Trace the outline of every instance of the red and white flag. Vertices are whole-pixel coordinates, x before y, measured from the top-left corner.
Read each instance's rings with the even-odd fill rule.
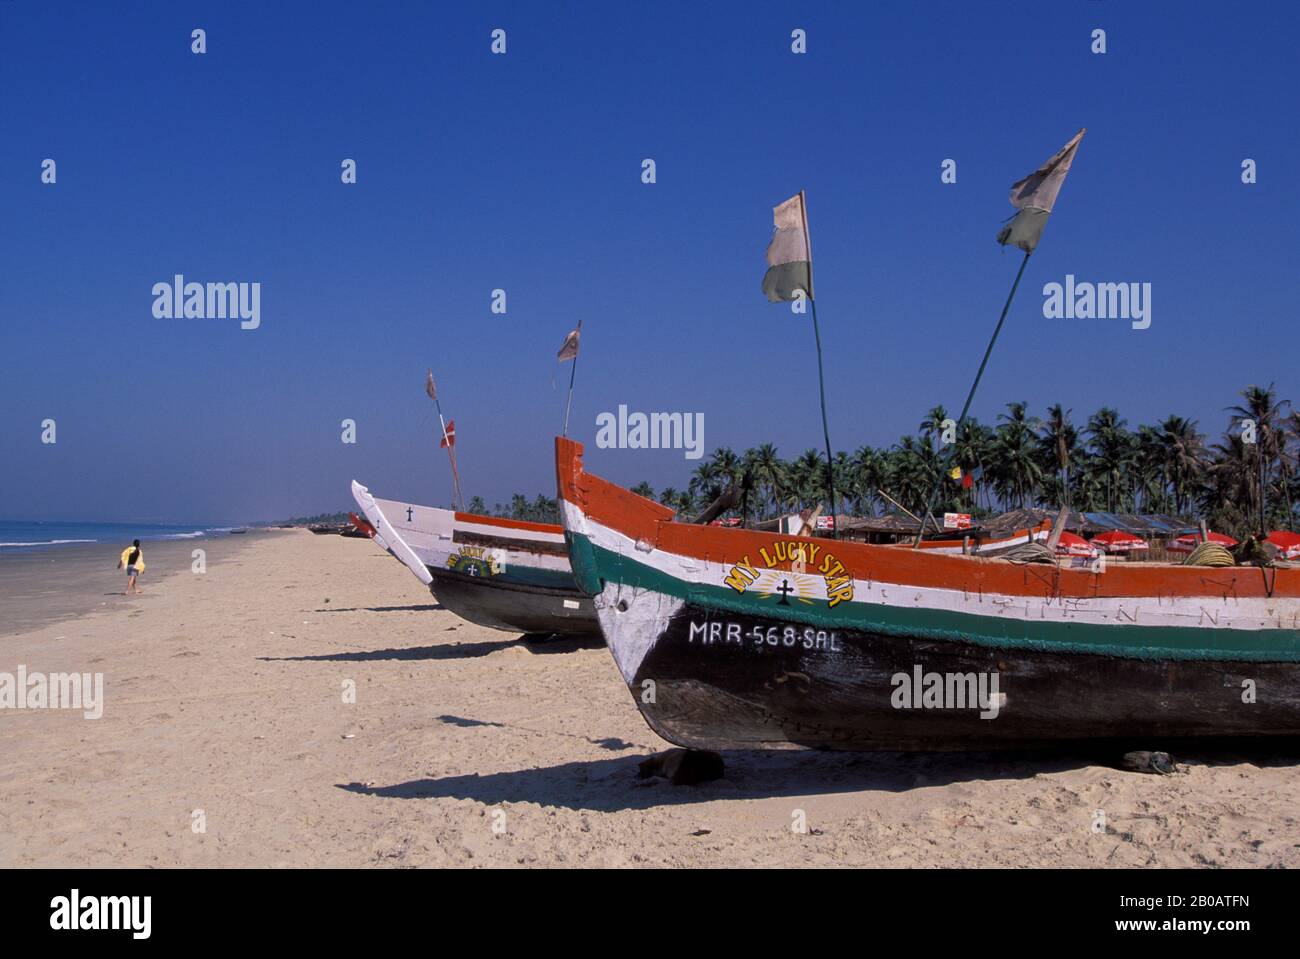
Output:
[[[447,448],[454,447],[455,443],[455,427],[454,420],[449,420],[446,425],[444,438],[440,441],[440,448]]]

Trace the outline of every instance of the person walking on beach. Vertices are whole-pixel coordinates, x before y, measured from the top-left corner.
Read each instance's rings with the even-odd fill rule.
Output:
[[[124,595],[128,595],[132,592],[138,593],[142,592],[137,583],[137,576],[144,571],[145,566],[139,539],[134,539],[132,545],[123,550],[119,560],[118,569],[125,567],[127,572],[127,588]]]

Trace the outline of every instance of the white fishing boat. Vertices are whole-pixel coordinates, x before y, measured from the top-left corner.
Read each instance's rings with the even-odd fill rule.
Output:
[[[478,515],[374,497],[366,487],[353,480],[352,495],[375,530],[373,540],[408,568],[447,609],[476,624],[508,631],[530,633],[598,634],[598,627],[591,599],[576,587],[561,526]]]

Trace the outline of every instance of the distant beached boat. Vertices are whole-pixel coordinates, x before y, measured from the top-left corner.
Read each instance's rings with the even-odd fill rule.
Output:
[[[353,512],[349,512],[348,517],[350,525],[343,529],[340,535],[350,538],[373,538],[376,532],[374,526],[367,520]]]
[[[1020,529],[1004,536],[952,538],[947,539],[937,538],[928,540],[922,539],[916,548],[941,553],[967,553],[989,556],[1024,546],[1031,542],[1041,542],[1047,540],[1051,532],[1052,525],[1051,521],[1044,521],[1031,528]],[[912,543],[906,543],[907,548],[912,548]]]
[[[312,524],[307,527],[312,534],[323,535],[340,535],[348,528],[348,524],[323,523]]]
[[[372,538],[411,571],[445,607],[473,623],[497,629],[529,633],[595,634],[599,631],[591,598],[577,590],[561,526],[482,516],[414,504],[377,499],[363,485],[353,481],[351,493],[375,531]]]
[[[558,493],[576,583],[593,598],[601,630],[634,699],[651,728],[670,742],[700,749],[785,744],[854,750],[984,749],[1087,740],[1161,748],[1190,740],[1300,736],[1300,569],[1119,564],[1072,567],[1063,562],[1036,563],[671,522],[672,511],[584,471],[581,445],[561,437],[556,446]]]

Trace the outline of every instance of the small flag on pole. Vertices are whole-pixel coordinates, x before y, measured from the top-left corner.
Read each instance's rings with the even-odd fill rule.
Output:
[[[579,320],[577,327],[567,335],[562,346],[558,352],[557,357],[559,362],[563,362],[569,360],[576,360],[579,350],[579,343],[582,321]]]
[[[965,473],[961,478],[961,484],[963,489],[970,489],[973,487],[975,478],[973,474],[969,473]]]
[[[768,268],[762,280],[762,291],[770,302],[791,301],[802,295],[813,299],[811,255],[804,192],[800,192],[773,209],[775,231],[766,253]]]
[[[432,401],[437,402],[437,394],[433,376],[430,368],[427,372],[427,377],[425,387],[426,393]]]
[[[444,436],[440,443],[440,448],[450,448],[455,446],[455,427],[454,420],[449,420],[446,425]]]
[[[955,481],[960,481],[963,476],[963,472],[959,465],[952,468],[949,472],[949,477]]]
[[[1019,211],[1009,223],[1001,229],[997,237],[999,244],[1016,246],[1027,253],[1032,253],[1037,246],[1064,180],[1070,168],[1080,142],[1087,128],[1080,130],[1067,144],[1036,171],[1011,186],[1010,201]]]

